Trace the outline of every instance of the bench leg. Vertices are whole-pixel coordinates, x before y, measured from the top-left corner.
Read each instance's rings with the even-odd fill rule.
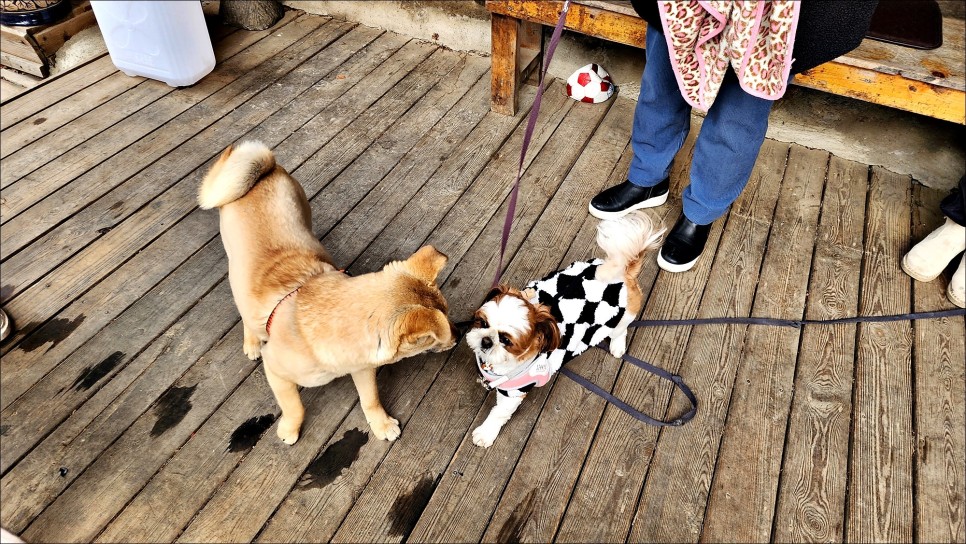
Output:
[[[514,115],[518,108],[518,93],[520,85],[541,62],[541,39],[542,29],[541,25],[498,14],[492,12],[491,17],[491,110],[500,114]]]

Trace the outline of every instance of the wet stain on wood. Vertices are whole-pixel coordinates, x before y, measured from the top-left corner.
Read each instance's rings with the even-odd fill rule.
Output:
[[[437,483],[431,476],[425,475],[412,491],[398,496],[389,513],[391,524],[389,531],[391,536],[406,536],[411,532],[430,499]]]
[[[86,315],[80,315],[71,320],[64,318],[57,318],[52,320],[38,330],[33,333],[28,335],[21,343],[19,347],[26,352],[31,352],[43,346],[48,343],[52,343],[51,348],[55,346],[75,330],[85,319]],[[28,331],[36,328],[39,324],[35,322],[25,325],[24,330]]]
[[[342,438],[325,449],[307,468],[298,482],[298,486],[303,489],[320,488],[329,484],[337,478],[358,458],[360,450],[368,441],[369,434],[358,429],[351,429],[346,431]]]
[[[267,414],[265,415],[252,417],[244,422],[232,433],[226,451],[233,452],[238,452],[250,450],[260,439],[263,434],[275,421],[275,414]]]
[[[10,425],[0,425],[0,436],[7,436],[10,428]]]
[[[76,391],[83,391],[87,390],[115,369],[118,365],[125,357],[125,352],[116,351],[95,365],[86,367],[71,386]]]
[[[9,299],[13,295],[14,287],[11,285],[0,286],[0,300],[5,301]]]
[[[527,521],[532,517],[537,489],[532,489],[527,495],[514,509],[510,517],[500,529],[497,539],[499,542],[516,543],[521,542],[521,537],[523,529]]]
[[[150,433],[151,438],[159,436],[168,430],[174,427],[182,421],[192,407],[190,398],[198,384],[187,387],[173,387],[164,393],[155,404],[154,411],[157,416],[157,420]]]
[[[39,117],[33,121],[33,125],[39,125],[47,121],[47,118],[43,117]]]

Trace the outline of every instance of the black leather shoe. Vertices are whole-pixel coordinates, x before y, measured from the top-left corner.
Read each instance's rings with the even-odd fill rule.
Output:
[[[682,213],[677,222],[668,235],[658,255],[657,261],[660,268],[670,272],[683,272],[692,268],[697,261],[704,249],[712,224],[704,225],[698,225],[692,222]]]
[[[665,203],[668,197],[669,189],[669,179],[666,178],[653,187],[642,187],[635,185],[628,181],[606,189],[595,196],[589,204],[589,212],[594,216],[601,219],[615,219],[621,217],[634,210],[659,206]]]

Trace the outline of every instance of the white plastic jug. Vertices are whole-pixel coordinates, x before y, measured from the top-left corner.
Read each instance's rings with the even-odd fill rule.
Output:
[[[191,85],[212,71],[215,65],[215,59],[200,0],[174,1],[135,0],[131,1],[105,0],[92,0],[91,5],[111,58],[117,68],[128,75],[139,75],[162,81],[174,87]]]

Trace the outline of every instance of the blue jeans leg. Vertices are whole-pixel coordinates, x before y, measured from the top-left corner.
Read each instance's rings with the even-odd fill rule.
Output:
[[[705,225],[724,215],[743,190],[751,174],[767,130],[769,113],[774,102],[751,95],[742,90],[733,71],[729,71],[703,123],[696,142],[689,183],[682,195],[684,215],[691,221],[700,225]]]
[[[654,186],[668,176],[673,158],[681,148],[690,128],[690,107],[681,96],[671,64],[666,41],[662,33],[650,29],[646,37],[646,63],[641,82],[641,90],[635,112],[631,143],[634,154],[628,173],[628,180],[635,185],[646,187]]]

